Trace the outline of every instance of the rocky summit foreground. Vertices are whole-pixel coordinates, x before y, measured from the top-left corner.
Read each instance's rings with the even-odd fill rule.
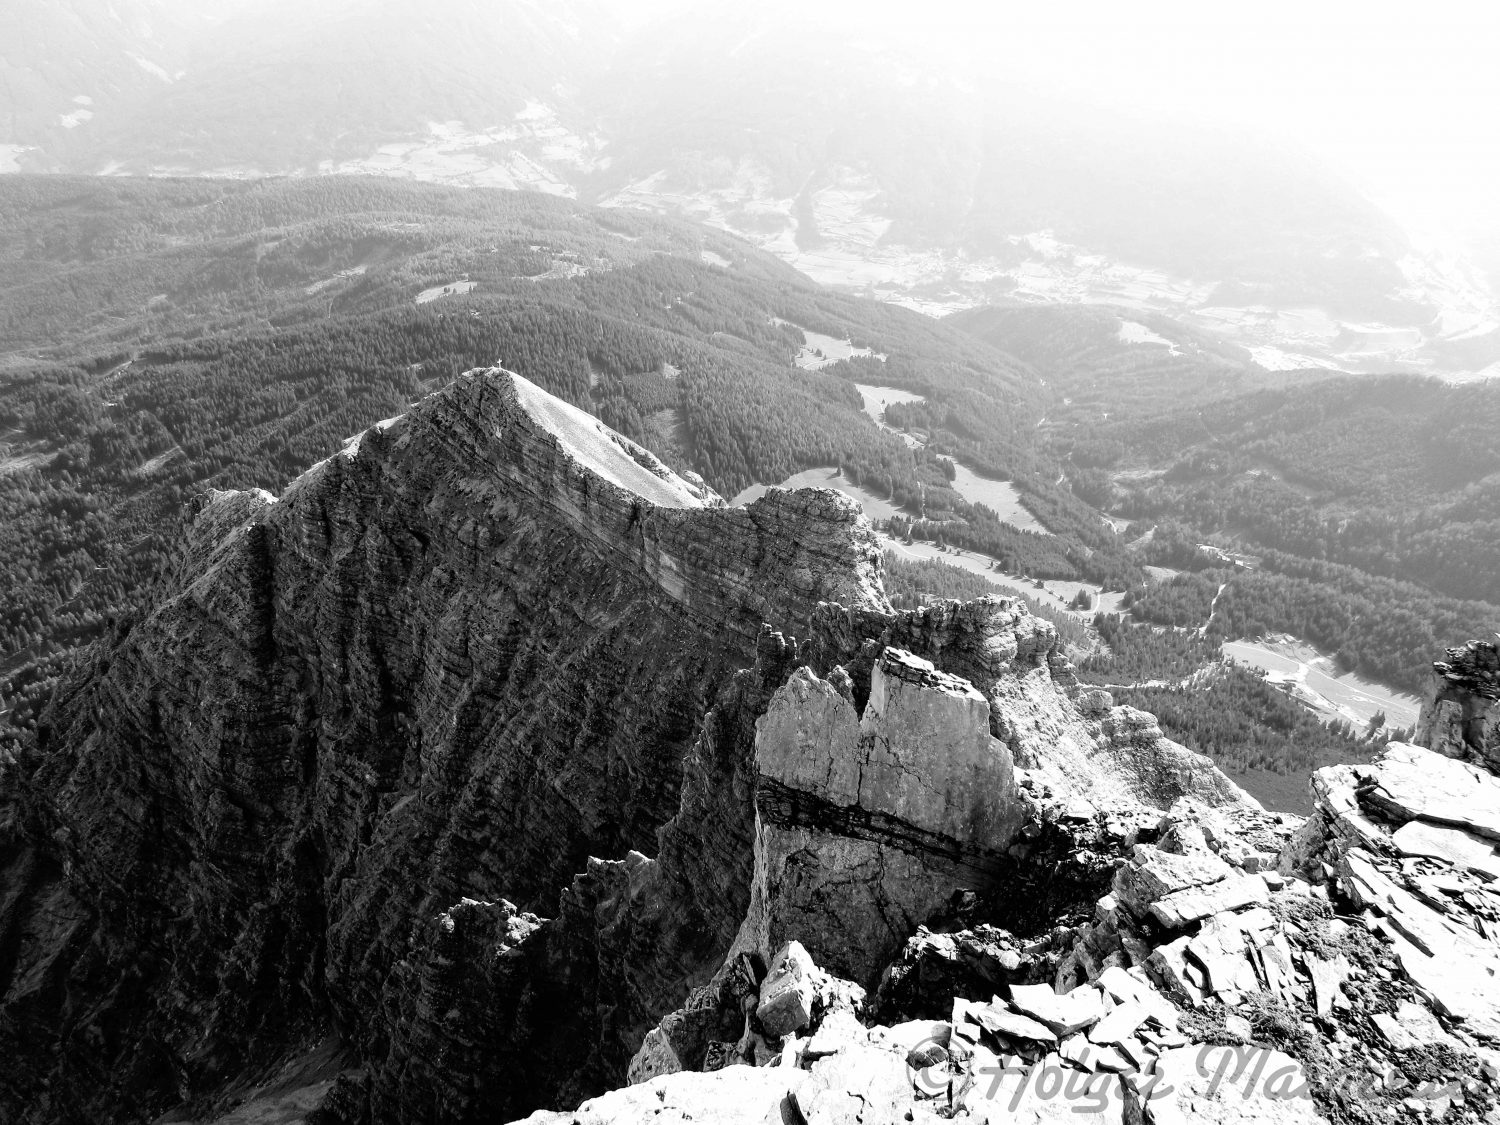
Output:
[[[1500,778],[1492,769],[1495,644],[1475,641],[1437,664],[1421,726],[1444,752],[1393,742],[1369,765],[1325,768],[1313,780],[1317,811],[1304,821],[1232,801],[1215,808],[1186,795],[1159,817],[1117,809],[1093,820],[1064,814],[1053,826],[1072,836],[1072,859],[1103,845],[1112,876],[1087,919],[1026,938],[992,925],[920,926],[871,992],[824,969],[800,942],[788,939],[769,962],[733,962],[645,1039],[625,1087],[588,1101],[574,1112],[534,1114],[530,1125],[596,1125],[672,1121],[852,1123],[940,1120],[1153,1122],[1500,1121]],[[703,1010],[733,999],[744,1016],[740,1039],[711,1046],[702,1065],[685,1068],[676,1045]]]
[[[830,490],[774,491],[742,510],[517,375],[476,371],[356,439],[282,493],[220,493],[199,516],[181,568],[150,615],[119,624],[88,667],[59,691],[0,825],[0,1119],[424,1121],[835,1121],[1064,1115],[1086,1104],[1103,1120],[1390,1118],[1392,1112],[1482,1118],[1492,1112],[1500,791],[1478,687],[1492,658],[1454,659],[1423,720],[1440,751],[1394,745],[1376,765],[1321,772],[1312,819],[1264,813],[1205,759],[1163,738],[1153,719],[1077,682],[1048,624],[1003,598],[893,613],[884,598],[879,545],[853,502]]]

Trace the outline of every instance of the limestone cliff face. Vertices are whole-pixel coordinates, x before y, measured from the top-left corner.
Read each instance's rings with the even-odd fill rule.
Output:
[[[985,730],[975,686],[886,644],[868,677],[799,666],[773,695],[757,726],[754,763],[760,778],[752,907],[728,958],[711,980],[643,1037],[626,1085],[567,1112],[536,1112],[523,1125],[644,1125],[665,1120],[852,1122],[1072,1119],[1073,1114],[1117,1125],[1395,1120],[1404,1117],[1483,1124],[1500,1116],[1500,775],[1486,755],[1496,667],[1493,645],[1472,643],[1437,665],[1441,705],[1425,707],[1419,729],[1442,735],[1432,749],[1392,742],[1370,762],[1323,768],[1313,776],[1314,813],[1304,821],[1235,800],[1214,806],[1187,795],[1161,816],[1093,776],[1092,818],[1036,800],[1039,776],[1066,762],[1014,767]],[[987,847],[1010,838],[1011,812],[1023,818],[1017,850],[1049,823],[1074,862],[1101,848],[1108,878],[1080,888],[1087,914],[1055,912],[1044,934],[966,922],[955,911],[916,931],[882,975],[874,997],[833,967],[863,974],[856,936],[881,946],[895,912],[953,885],[974,886]],[[1158,785],[1177,776],[1170,748],[1153,766],[1150,716],[1107,708],[1094,694],[1077,701],[1102,729],[1123,727],[1148,755],[1139,781]],[[827,806],[793,837],[777,815],[795,797]],[[974,863],[966,874],[942,867],[940,839]],[[985,616],[979,603],[942,609],[945,618]],[[995,799],[976,810],[970,778]],[[982,629],[948,633],[959,648]],[[995,708],[992,727],[1005,730],[1005,707]],[[929,737],[951,750],[934,762]],[[1073,721],[1062,707],[1050,717],[1065,728]]]
[[[1495,641],[1472,640],[1463,646],[1447,650],[1445,660],[1435,663],[1425,691],[1415,737],[1415,742],[1448,756],[1478,761],[1494,772],[1500,772],[1500,649]]]
[[[1194,796],[1215,805],[1245,800],[1207,761],[1162,738],[1150,718],[1078,687],[1049,627],[1006,598],[892,614],[881,590],[879,545],[853,503],[828,490],[774,491],[746,509],[732,509],[591,418],[508,372],[476,372],[360,437],[275,498],[262,492],[220,494],[201,515],[170,596],[143,621],[121,626],[86,671],[60,691],[0,834],[0,1117],[18,1121],[150,1119],[168,1107],[203,1108],[330,1036],[346,1066],[323,1101],[328,1121],[481,1121],[578,1101],[619,1082],[650,1029],[680,1014],[662,1048],[688,1057],[739,1035],[729,968],[764,963],[788,935],[865,986],[955,890],[1004,896],[1039,826],[1082,799],[1085,819]]]
[[[759,784],[752,902],[736,947],[766,955],[793,938],[814,950],[820,964],[869,988],[915,928],[944,905],[955,889],[991,890],[999,881],[1005,852],[1026,820],[1027,807],[1018,794],[1010,750],[990,734],[988,701],[972,684],[898,648],[886,647],[873,669],[863,716],[856,713],[851,696],[803,667],[777,693],[759,724],[755,755]]]

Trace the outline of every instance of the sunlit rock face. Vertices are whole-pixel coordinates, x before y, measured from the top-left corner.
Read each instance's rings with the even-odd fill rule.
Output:
[[[959,886],[989,890],[999,875],[999,861],[1025,820],[1009,749],[989,732],[989,704],[974,686],[901,649],[885,648],[873,669],[863,717],[856,714],[851,699],[804,667],[779,690],[759,724],[756,751],[759,787],[755,878],[743,942],[759,951],[773,950],[795,935],[821,963],[841,975],[871,986],[914,928],[941,907]]]

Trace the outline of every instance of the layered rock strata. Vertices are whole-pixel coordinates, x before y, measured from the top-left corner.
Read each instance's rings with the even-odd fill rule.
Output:
[[[1478,761],[1492,771],[1500,771],[1500,648],[1495,640],[1473,640],[1462,646],[1448,650],[1444,660],[1435,663],[1425,692],[1415,737],[1416,742],[1448,756]]]
[[[751,663],[763,624],[800,632],[826,599],[875,614],[884,610],[878,546],[855,505],[832,492],[776,492],[747,509],[732,509],[589,417],[508,372],[473,372],[400,417],[370,430],[275,497],[262,493],[218,494],[198,519],[173,591],[144,621],[122,624],[57,700],[25,769],[19,807],[3,852],[0,1046],[8,1058],[0,1094],[7,1119],[132,1118],[216,1091],[228,1077],[336,1026],[373,1075],[412,1067],[414,1007],[432,1020],[423,1050],[466,1039],[437,998],[464,990],[422,968],[476,926],[504,934],[513,916],[557,913],[559,891],[596,856],[657,848],[656,830],[679,809],[684,759],[732,672]],[[442,1116],[469,1082],[433,1064],[433,1083],[404,1108],[413,1116]]]
[[[1500,1121],[1500,780],[1468,737],[1433,749],[1393,742],[1370,764],[1326,768],[1314,776],[1315,813],[1304,821],[1239,802],[1214,807],[1187,795],[1160,818],[1100,811],[1093,828],[1055,808],[1032,809],[1075,835],[1074,852],[1119,838],[1112,879],[1087,921],[1026,938],[991,925],[917,931],[871,995],[809,963],[801,972],[813,984],[804,1019],[757,1025],[756,981],[742,977],[746,1031],[733,1050],[710,1052],[699,1075],[638,1066],[635,1087],[532,1122],[624,1125],[658,1119],[643,1107],[677,1105],[689,1090],[701,1117],[715,1117],[712,1073],[763,1072],[753,1090],[740,1081],[735,1119],[805,1121],[1074,1120],[1171,1125],[1190,1120],[1363,1122],[1402,1119],[1488,1123]],[[1464,714],[1478,711],[1492,681],[1471,671],[1457,681],[1452,655],[1436,667]],[[647,1039],[647,1046],[670,1038],[670,1018]],[[1443,730],[1427,708],[1420,730]],[[1035,783],[1016,787],[1022,804]]]
[[[275,497],[263,492],[218,493],[201,513],[165,601],[143,620],[123,623],[58,695],[0,824],[0,1109],[9,1120],[135,1119],[208,1110],[277,1085],[275,1075],[317,1073],[323,1121],[483,1121],[540,1104],[569,1105],[622,1080],[647,1031],[689,999],[694,1031],[672,1066],[699,1065],[745,1036],[742,1008],[785,936],[803,929],[811,953],[858,980],[826,987],[819,1010],[851,1010],[910,932],[956,893],[999,900],[1046,887],[1029,865],[1067,816],[1122,824],[1143,800],[1163,808],[1185,793],[1232,803],[1243,796],[1203,759],[1165,740],[1149,718],[1078,687],[1049,627],[1006,598],[890,614],[881,590],[879,546],[853,503],[832,491],[778,491],[738,511],[583,413],[508,372],[475,372],[358,438]]]

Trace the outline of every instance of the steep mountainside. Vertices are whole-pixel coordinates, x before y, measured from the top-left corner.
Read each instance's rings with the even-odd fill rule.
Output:
[[[792,930],[869,987],[912,930],[960,889],[988,896],[1016,926],[1046,928],[1040,902],[1067,909],[1069,881],[1020,899],[1007,888],[1048,882],[1048,803],[1076,815],[1170,803],[1187,792],[1217,803],[1244,799],[1206,760],[1164,740],[1151,718],[1079,688],[1049,626],[1002,599],[891,614],[880,585],[880,550],[856,507],[834,491],[774,491],[745,509],[728,509],[702,485],[516,374],[473,371],[301,475],[277,498],[260,491],[218,493],[197,518],[181,571],[141,621],[121,624],[56,696],[6,807],[0,885],[5,1113],[10,1120],[149,1119],[169,1107],[223,1105],[321,1045],[329,1113],[348,1121],[478,1120],[576,1100],[620,1080],[644,1033],[712,976],[731,947],[764,958]],[[966,747],[943,777],[931,776],[933,747]]]
[[[961,504],[934,449],[917,451],[870,419],[848,363],[805,367],[818,336],[879,352],[870,381],[915,384],[984,418],[985,458],[1026,486],[1047,489],[1057,472],[1034,458],[1039,392],[1017,360],[912,311],[825,292],[769,256],[726,234],[638,213],[600,210],[532,193],[461,189],[364,177],[244,182],[5,176],[0,182],[0,365],[0,564],[13,596],[0,608],[0,724],[30,725],[46,682],[73,648],[141,604],[180,540],[183,517],[206,488],[280,488],[342,441],[471,368],[500,360],[730,496],[754,482],[775,484],[812,467],[847,466],[874,492],[956,521]],[[1053,539],[1044,544],[987,516],[985,535],[1005,542],[1029,566],[1108,571],[1124,562],[1086,506],[1058,494]]]

